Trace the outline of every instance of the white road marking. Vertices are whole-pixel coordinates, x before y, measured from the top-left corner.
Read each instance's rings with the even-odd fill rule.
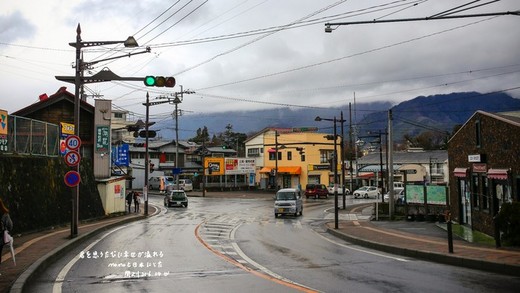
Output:
[[[329,242],[348,249],[354,250],[360,252],[377,256],[392,259],[398,261],[404,262],[408,262],[408,260],[402,258],[396,257],[391,256],[371,251],[346,245],[343,244],[330,239],[313,230],[314,234],[315,233],[322,238]]]
[[[55,293],[61,293],[62,291],[62,286],[66,276],[74,264],[79,260],[80,260],[80,256],[76,255],[71,261],[64,266],[55,279],[52,292]],[[89,250],[100,241],[112,233],[116,232],[118,230],[122,229],[126,227],[126,225],[119,227],[105,234],[101,237],[86,247],[83,251],[87,251]]]

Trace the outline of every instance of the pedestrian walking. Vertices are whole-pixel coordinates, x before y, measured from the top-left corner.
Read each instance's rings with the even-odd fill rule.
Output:
[[[131,213],[131,207],[134,195],[134,191],[131,191],[127,194],[126,199],[126,200],[128,208],[128,213]]]
[[[0,212],[2,215],[0,221],[0,223],[2,231],[2,235],[0,243],[0,264],[1,262],[1,258],[4,245],[7,244],[4,239],[6,231],[8,234],[10,230],[11,231],[13,227],[13,223],[11,219],[9,214],[9,210],[4,204],[1,198],[0,200]],[[5,238],[12,238],[9,236]]]
[[[136,213],[140,211],[140,194],[138,192],[134,192],[133,196],[134,206],[134,212],[136,212]]]

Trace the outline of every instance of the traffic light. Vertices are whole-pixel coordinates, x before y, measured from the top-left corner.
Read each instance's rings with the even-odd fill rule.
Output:
[[[153,87],[174,87],[176,83],[175,79],[174,77],[154,76],[146,76],[144,80],[144,84],[147,86]]]
[[[305,152],[303,147],[296,147],[296,150],[300,153],[298,154],[303,155]]]
[[[335,140],[335,136],[333,135],[327,135],[323,137],[326,138],[328,140]]]
[[[153,173],[154,169],[154,164],[150,162],[149,167],[149,172],[152,173]]]
[[[148,130],[148,136],[149,138],[153,138],[156,137],[157,132],[154,130]],[[146,138],[147,134],[146,136],[146,130],[141,130],[140,132],[139,130],[138,136],[142,138]]]

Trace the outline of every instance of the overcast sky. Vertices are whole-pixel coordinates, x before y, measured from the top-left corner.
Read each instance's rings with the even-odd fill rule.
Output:
[[[144,118],[145,108],[142,104],[148,91],[151,99],[181,91],[180,85],[186,90],[194,90],[195,94],[185,95],[179,107],[187,115],[207,115],[213,112],[279,107],[335,108],[342,109],[351,102],[390,101],[395,104],[422,95],[468,91],[488,92],[505,90],[514,97],[520,98],[520,17],[511,15],[487,17],[374,24],[332,26],[332,33],[325,33],[325,23],[429,17],[473,1],[435,0],[352,0],[348,1],[284,0],[198,0],[160,1],[156,0],[126,1],[119,0],[39,1],[0,1],[0,69],[1,109],[13,112],[36,102],[42,93],[51,95],[64,85],[73,94],[74,85],[55,80],[56,75],[74,75],[75,50],[68,44],[76,41],[76,26],[81,23],[82,41],[121,41],[133,35],[141,47],[132,51],[116,46],[91,47],[83,49],[84,61],[88,62],[141,51],[148,45],[152,52],[95,64],[87,76],[108,68],[118,75],[126,77],[143,77],[147,75],[175,76],[178,85],[171,89],[145,87],[142,82],[108,82],[87,85],[87,93],[112,100],[114,107],[130,111],[136,119]],[[520,10],[520,2],[516,0],[504,0],[450,15],[462,15]],[[172,119],[173,106],[165,105],[150,107],[151,116],[156,119]],[[93,96],[87,99],[93,104]]]

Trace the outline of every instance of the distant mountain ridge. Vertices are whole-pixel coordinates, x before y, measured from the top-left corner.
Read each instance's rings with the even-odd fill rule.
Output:
[[[493,93],[483,94],[476,92],[464,92],[460,93],[443,94],[427,96],[420,96],[408,101],[404,101],[392,108],[393,119],[394,139],[399,140],[407,133],[412,135],[416,135],[424,131],[431,131],[451,133],[454,127],[464,123],[478,110],[482,110],[488,112],[520,111],[520,99],[516,99],[505,93]],[[370,114],[359,122],[361,132],[366,129],[362,125],[370,125],[367,130],[374,129],[386,130],[388,121],[382,122],[380,115]]]
[[[399,141],[405,133],[416,135],[423,131],[430,130],[442,132],[451,132],[454,126],[463,124],[475,111],[480,110],[488,112],[520,111],[520,99],[516,99],[505,93],[493,93],[483,94],[476,92],[463,92],[457,93],[422,96],[394,105],[390,102],[358,103],[352,106],[352,124],[357,126],[357,132],[361,135],[369,131],[385,131],[388,125],[388,110],[392,108],[393,120],[394,138]],[[332,108],[302,109],[282,108],[259,110],[226,112],[201,115],[188,115],[179,117],[179,139],[187,139],[195,136],[197,129],[207,126],[211,135],[225,131],[226,125],[231,124],[234,132],[250,134],[255,133],[267,127],[318,127],[321,132],[332,132],[332,122],[323,121],[319,122],[315,121],[316,116],[332,119],[335,115],[338,122],[338,132],[340,125],[340,111],[343,111],[344,127],[347,134],[350,121],[348,104],[341,107]],[[175,131],[172,121],[161,121],[151,128],[155,130],[160,129],[159,134],[163,139],[171,139],[175,137]]]

